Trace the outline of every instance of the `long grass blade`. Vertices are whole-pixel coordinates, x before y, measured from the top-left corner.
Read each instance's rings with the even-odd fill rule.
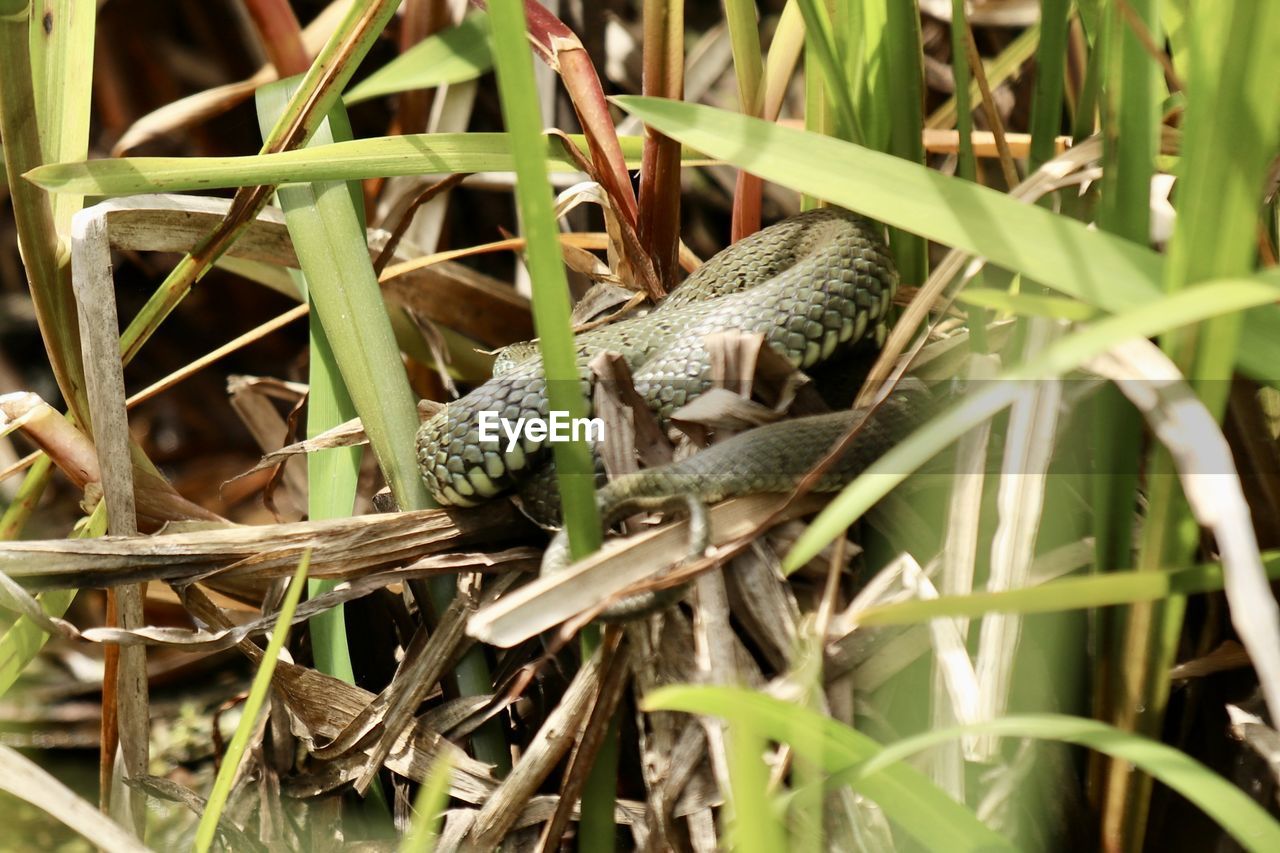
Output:
[[[541,154],[541,131],[537,97],[526,38],[524,12],[519,0],[501,0],[492,4],[494,51],[504,116],[512,141],[512,157],[517,177],[517,197],[527,244],[528,262],[533,283],[533,312],[547,383],[549,410],[567,412],[570,418],[586,417],[588,409],[578,386],[578,372],[571,328],[568,286],[561,258],[545,161]],[[571,441],[552,444],[572,555],[577,560],[598,548],[602,538],[594,496],[594,465],[586,444]]]
[[[30,20],[33,88],[36,98],[36,118],[40,131],[44,162],[57,162],[87,158],[91,114],[93,57],[97,4],[92,0],[59,0],[44,4],[43,15]],[[54,226],[60,235],[68,234],[72,215],[82,207],[82,198],[69,195],[52,198]]]
[[[228,799],[249,741],[257,727],[259,714],[266,700],[277,661],[282,650],[296,609],[302,593],[310,561],[309,550],[301,560],[282,601],[276,624],[242,708],[242,715],[227,749],[197,829],[193,847],[199,853],[206,853],[212,846],[220,817]]]
[[[1132,309],[1099,321],[1057,341],[1036,358],[1007,371],[978,391],[945,409],[879,459],[835,498],[799,537],[784,561],[784,570],[790,572],[805,564],[876,502],[918,468],[973,427],[1005,408],[1020,394],[1020,381],[1055,378],[1075,369],[1119,343],[1135,337],[1149,337],[1212,317],[1262,304],[1280,297],[1280,287],[1246,279],[1205,284],[1195,290],[1169,296],[1152,305]]]
[[[1169,291],[1194,292],[1206,278],[1244,274],[1254,268],[1259,203],[1266,168],[1280,142],[1280,106],[1268,81],[1280,74],[1280,58],[1274,48],[1280,37],[1280,8],[1273,4],[1240,4],[1219,15],[1199,6],[1188,9],[1189,55],[1183,146],[1179,163],[1178,222],[1170,242],[1164,283]],[[1159,731],[1170,686],[1164,674],[1174,660],[1186,602],[1176,597],[1160,608],[1134,608],[1123,641],[1133,658],[1120,674],[1118,724],[1152,734]],[[1254,349],[1239,316],[1223,315],[1199,327],[1176,331],[1161,342],[1215,418],[1224,411],[1236,355]],[[1186,500],[1169,475],[1174,461],[1162,447],[1155,450],[1147,465],[1152,487],[1137,565],[1148,570],[1189,563],[1199,543]],[[1112,767],[1104,813],[1104,836],[1128,844],[1140,844],[1145,830],[1151,784],[1118,761]],[[1240,632],[1255,643],[1268,642],[1264,626],[1275,623],[1275,599],[1232,602],[1232,618]],[[1280,683],[1262,664],[1257,671],[1270,707],[1280,704]]]
[[[266,180],[284,183],[514,170],[514,159],[508,134],[475,132],[404,135],[340,142],[333,145],[240,157],[126,158],[55,164],[32,169],[24,177],[51,193],[66,192],[108,196],[252,186]],[[558,173],[578,173],[577,165],[567,157],[558,141],[539,138],[532,149],[545,154],[546,168]],[[638,168],[641,161],[642,138],[620,137],[627,168]],[[687,150],[682,153],[683,165],[707,163],[705,156]],[[585,136],[568,135],[581,151],[586,152]]]
[[[822,766],[829,775],[878,755],[884,747],[868,736],[814,711],[742,688],[701,686],[674,686],[657,689],[646,696],[642,705],[646,711],[680,711],[724,718],[732,727],[743,722],[766,737],[789,744],[801,756]],[[967,808],[954,802],[916,769],[900,763],[855,784],[857,790],[877,803],[891,820],[928,850],[1013,850],[1012,844],[982,824]]]
[[[1036,55],[1036,78],[1030,122],[1032,139],[1030,166],[1033,171],[1055,155],[1055,140],[1061,127],[1063,102],[1065,87],[1065,63],[1068,23],[1072,4],[1070,0],[1043,0],[1041,7],[1040,37]]]
[[[37,95],[34,89],[35,74],[30,50],[31,4],[22,0],[5,0],[0,3],[0,139],[18,242],[37,320],[49,354],[51,370],[71,411],[84,423],[87,412],[82,365],[80,361],[76,308],[66,256],[61,250],[50,197],[19,176],[45,162],[37,113]]]
[[[334,351],[316,311],[312,310],[309,317],[309,372],[306,433],[308,440],[359,415],[343,382]],[[363,449],[354,447],[330,449],[307,454],[308,518],[312,521],[351,516]],[[313,655],[318,670],[355,684],[354,675],[347,644],[344,606],[340,605],[311,619],[310,627]],[[264,134],[276,122],[287,100],[289,84],[276,84],[274,88],[265,86],[258,97],[259,122]],[[330,114],[329,121],[319,127],[308,145],[324,144],[351,137],[343,110],[335,109]],[[308,204],[314,197],[303,188],[287,187],[280,191],[291,207]],[[334,588],[336,581],[308,581],[308,597],[314,597]],[[309,289],[305,273],[291,270],[292,278],[304,300],[309,303]]]
[[[1077,744],[1123,759],[1150,774],[1197,806],[1246,849],[1258,852],[1275,850],[1280,844],[1280,823],[1246,793],[1183,752],[1157,741],[1131,734],[1094,720],[1055,714],[1014,716],[924,733],[890,745],[860,767],[840,774],[839,781],[865,780],[926,749],[960,737],[978,735],[1039,739]]]
[[[924,600],[911,600],[870,607],[856,615],[856,624],[863,626],[912,624],[945,617],[975,618],[993,612],[1029,614],[1133,604],[1138,602],[1159,600],[1174,595],[1188,595],[1219,591],[1224,588],[1223,567],[1215,563],[1162,572],[1127,571],[1061,579],[1034,587],[996,592],[984,591]],[[1270,579],[1280,579],[1280,552],[1263,553],[1264,566]]]
[[[704,106],[625,96],[614,99],[625,109],[690,146],[780,184],[848,208],[944,244],[972,253],[1111,313],[1145,304],[1160,294],[1164,268],[1161,257],[1146,248],[1108,234],[1089,230],[1081,223],[1017,201],[999,193],[857,145]],[[1238,356],[1241,369],[1269,382],[1280,359],[1278,312],[1269,309],[1248,315]]]
[[[308,295],[332,348],[335,360],[395,501],[401,510],[416,510],[435,506],[418,471],[416,456],[417,409],[369,254],[357,203],[350,186],[342,181],[284,187],[280,193],[291,238],[309,287]],[[478,649],[464,657],[454,672],[462,695],[484,695],[491,689],[487,665]],[[424,590],[414,590],[421,603],[443,612],[452,599],[457,582],[452,576],[444,575],[427,580]],[[477,747],[482,759],[505,767],[506,753],[496,729],[490,727],[478,734]],[[290,81],[279,81],[271,87],[289,87]]]

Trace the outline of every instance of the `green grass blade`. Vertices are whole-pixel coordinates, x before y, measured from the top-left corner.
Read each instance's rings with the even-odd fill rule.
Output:
[[[17,491],[0,516],[0,542],[19,538],[51,481],[54,469],[51,458],[46,454],[41,453],[35,460],[25,474],[22,482]]]
[[[972,99],[970,95],[971,75],[968,58],[966,31],[967,23],[964,0],[952,0],[951,39],[951,63],[955,88],[956,129],[959,135],[959,146],[956,173],[959,177],[973,181],[976,177],[976,162],[972,141],[973,124],[972,111]]]
[[[834,108],[832,112],[836,133],[839,137],[851,140],[862,140],[866,138],[859,124],[843,69],[839,61],[833,25],[824,3],[819,0],[797,0],[805,25],[807,56],[816,59],[823,83],[823,89]]]
[[[833,25],[836,36],[837,55],[843,65],[842,72],[852,99],[855,121],[861,132],[860,136],[851,140],[879,151],[887,151],[890,144],[890,122],[886,106],[891,85],[884,78],[886,67],[884,53],[887,48],[888,15],[885,0],[836,0],[833,5]]]
[[[1068,26],[1072,0],[1043,0],[1041,7],[1040,37],[1037,49],[1035,86],[1030,123],[1031,141],[1030,166],[1033,171],[1055,155],[1055,140],[1061,127],[1065,84],[1065,64]],[[963,0],[954,0],[959,5]]]
[[[424,89],[473,79],[487,72],[493,66],[488,46],[488,17],[482,13],[469,16],[456,26],[422,40],[350,89],[342,99],[348,106],[378,97],[418,89]]]
[[[1154,171],[1160,136],[1160,67],[1154,58],[1149,56],[1115,4],[1109,4],[1106,23],[1110,29],[1105,40],[1107,55],[1104,59],[1103,117],[1102,122],[1104,146],[1103,173],[1098,220],[1099,227],[1144,245],[1148,242],[1150,201],[1150,181]],[[1130,7],[1150,30],[1156,31],[1156,0],[1128,0]]]
[[[419,134],[365,139],[275,153],[232,157],[136,157],[45,165],[27,172],[26,177],[47,192],[113,196],[157,192],[207,191],[213,189],[259,185],[263,182],[290,183],[488,171],[513,171],[514,159],[507,133],[474,133]],[[565,155],[559,141],[539,137],[532,148],[545,154],[546,168],[559,173],[577,173],[577,166]],[[641,161],[642,138],[620,137],[628,168],[638,168]],[[681,155],[685,165],[706,162],[706,157],[688,150]],[[571,134],[570,139],[586,154],[585,137]]]
[[[309,439],[358,415],[340,374],[332,348],[314,305],[309,317],[309,373],[306,434]],[[356,491],[362,447],[328,449],[307,454],[308,517],[311,521],[351,516]],[[346,639],[345,608],[340,605],[312,618],[308,626],[316,669],[354,685],[354,674]],[[259,124],[264,134],[278,119],[291,93],[291,85],[262,87],[257,98]],[[308,146],[351,138],[344,111],[335,108],[330,114],[329,121],[319,127]],[[309,203],[310,197],[305,188],[285,187],[279,192],[291,201],[290,206]],[[332,589],[336,581],[313,580],[308,582],[308,595],[314,597]],[[308,285],[304,273],[291,270],[293,280],[304,300],[308,299]]]
[[[417,409],[368,251],[365,231],[349,184],[332,181],[281,188],[279,194],[294,247],[308,282],[310,298],[332,348],[336,364],[361,420],[380,468],[400,509],[407,510],[435,506],[419,473],[416,456]],[[455,673],[461,695],[483,695],[492,689],[487,666],[478,647],[460,661]],[[504,767],[506,752],[496,728],[490,727],[477,734],[476,747],[481,759]],[[452,576],[442,575],[431,579],[425,584],[432,606],[442,613],[454,594],[456,583]],[[291,81],[280,81],[272,87],[287,87]]]
[[[884,81],[886,91],[875,100],[875,110],[886,114],[889,133],[888,152],[909,162],[924,165],[923,125],[924,82],[923,77],[921,24],[917,3],[887,0],[884,48],[877,53],[884,65],[878,76]],[[924,240],[910,231],[890,229],[890,244],[903,282],[917,284],[923,283],[928,275],[927,247]]]
[[[725,19],[729,34],[739,98],[739,109],[745,113],[756,114],[761,105],[761,88],[764,70],[755,3],[748,0],[725,0]]]
[[[517,178],[517,200],[527,244],[528,264],[533,286],[532,307],[547,384],[549,410],[567,412],[570,418],[586,417],[589,408],[580,391],[571,323],[568,284],[560,252],[545,159],[538,97],[533,78],[532,61],[525,34],[525,18],[519,0],[501,0],[491,4],[494,51],[503,116],[512,139],[512,159]],[[588,447],[582,442],[555,442],[553,448],[566,528],[569,532],[571,554],[578,560],[600,547],[602,536],[594,495],[594,467]]]
[[[433,763],[425,781],[420,788],[414,803],[412,821],[400,847],[401,853],[428,853],[437,849],[442,815],[449,801],[449,790],[452,774],[452,764],[447,754],[443,754]]]
[[[614,101],[660,131],[708,155],[722,159],[769,180],[862,213],[889,224],[979,256],[1111,313],[1144,305],[1161,295],[1164,266],[1160,256],[1146,248],[1110,234],[1089,230],[1083,223],[1022,203],[997,192],[850,143],[699,105],[627,96]],[[1277,311],[1269,307],[1246,320],[1245,338],[1238,352],[1240,367],[1261,380],[1276,381],[1275,366],[1279,357]]]
[[[414,449],[418,419],[415,400],[411,392],[366,245],[365,236],[347,183],[331,181],[313,185],[284,187],[280,194],[290,235],[310,288],[309,294],[334,350],[336,362],[352,395],[377,460],[401,509],[418,509],[433,505],[418,472]],[[271,85],[287,85],[288,80]]]
[[[1159,742],[1123,731],[1098,721],[1058,714],[1013,715],[989,721],[928,732],[892,744],[854,771],[840,774],[840,780],[864,782],[894,766],[903,767],[903,760],[927,748],[965,736],[980,734],[1063,742],[1081,745],[1129,762],[1176,791],[1207,814],[1246,849],[1260,852],[1280,849],[1280,823],[1246,793],[1185,753]]]
[[[803,565],[910,474],[966,432],[1009,405],[1018,393],[1019,380],[1055,378],[1075,369],[1120,342],[1137,337],[1150,337],[1222,314],[1243,310],[1280,299],[1280,287],[1260,281],[1247,279],[1209,283],[1106,318],[1056,341],[1034,360],[1006,372],[979,390],[946,408],[866,469],[855,481],[845,488],[815,519],[795,543],[782,564],[787,573]]]
[[[569,418],[587,417],[589,406],[581,391],[572,326],[568,283],[561,256],[545,157],[539,147],[542,140],[540,103],[533,75],[533,59],[527,42],[525,12],[520,0],[496,0],[490,3],[494,54],[503,119],[511,136],[516,185],[516,199],[527,244],[527,262],[532,284],[532,308],[546,382],[548,411],[565,411]],[[552,447],[565,529],[568,534],[571,557],[578,560],[599,548],[603,537],[595,499],[594,464],[589,446],[583,441],[553,442]],[[583,795],[580,844],[586,849],[612,851],[614,834],[614,793],[616,778],[594,779],[594,784]],[[596,644],[594,635],[583,638],[584,652]],[[604,770],[613,760],[608,753],[596,764]]]
[[[727,774],[730,783],[729,798],[728,834],[731,849],[745,853],[771,853],[789,848],[784,825],[780,819],[778,810],[769,795],[769,770],[763,759],[767,744],[765,739],[750,720],[739,719],[725,733],[726,742]]]
[[[242,715],[224,756],[208,800],[198,825],[193,846],[198,853],[206,853],[212,846],[218,822],[225,806],[247,745],[256,727],[259,714],[265,702],[278,657],[283,647],[298,603],[300,599],[310,561],[310,550],[304,553],[281,604],[276,624],[243,706]]]
[[[59,0],[43,4],[43,15],[30,21],[32,68],[37,122],[40,129],[44,163],[87,158],[88,150],[92,97],[92,75],[97,3],[93,0]],[[82,206],[82,198],[71,194],[52,198],[54,225],[60,235],[68,235],[71,218]]]
[[[676,711],[721,717],[733,727],[742,722],[768,738],[790,744],[797,755],[822,766],[829,775],[880,754],[882,745],[857,731],[817,712],[742,688],[711,686],[671,686],[652,691],[643,701],[645,711]],[[900,763],[854,785],[858,791],[876,802],[896,825],[928,850],[975,851],[1013,850],[1011,843],[984,825],[968,809],[950,799],[919,771]]]
[[[1103,174],[1097,218],[1101,229],[1144,245],[1148,243],[1150,212],[1150,182],[1155,170],[1161,131],[1159,102],[1160,68],[1154,58],[1147,54],[1116,4],[1109,5],[1103,22],[1108,31],[1100,41],[1102,89]],[[1100,470],[1127,473],[1095,478],[1092,484],[1095,505],[1094,532],[1100,571],[1112,571],[1131,562],[1133,511],[1138,474],[1125,464],[1139,448],[1142,426],[1141,417],[1134,408],[1113,394],[1110,401],[1098,404],[1095,431]],[[1150,29],[1156,22],[1154,0],[1139,0],[1129,5]]]
[[[1128,571],[1061,579],[1035,587],[995,592],[980,592],[925,600],[917,599],[871,607],[858,614],[857,623],[861,626],[915,624],[942,617],[980,618],[989,613],[1049,613],[1161,600],[1169,597],[1220,591],[1225,586],[1221,564],[1207,564],[1168,571]],[[1280,579],[1280,552],[1263,553],[1264,566],[1271,579]]]

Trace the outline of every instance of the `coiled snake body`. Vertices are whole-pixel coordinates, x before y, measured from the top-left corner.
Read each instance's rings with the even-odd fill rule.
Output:
[[[762,333],[767,343],[799,369],[806,369],[830,357],[837,349],[865,338],[883,324],[899,278],[875,223],[846,211],[828,208],[801,213],[744,239],[706,262],[648,315],[611,324],[577,336],[579,377],[585,392],[590,390],[589,362],[599,351],[616,351],[630,364],[635,388],[661,421],[711,386],[712,378],[705,336],[730,329]],[[450,505],[473,505],[510,489],[541,465],[549,447],[526,436],[509,449],[506,437],[485,441],[480,438],[480,413],[488,411],[510,420],[548,417],[544,375],[538,358],[517,362],[458,401],[449,403],[422,425],[417,435],[418,460],[426,483],[437,501]],[[702,489],[708,502],[749,491],[780,491],[779,484],[793,484],[809,466],[793,471],[785,465],[788,447],[813,451],[799,454],[812,464],[840,433],[804,417],[748,432],[742,440],[766,430],[769,446],[747,446],[703,473],[710,481],[735,484],[730,490]],[[651,470],[615,481],[606,493],[621,496],[655,474]],[[859,469],[884,450],[859,444],[849,460]],[[847,427],[850,412],[836,414]]]

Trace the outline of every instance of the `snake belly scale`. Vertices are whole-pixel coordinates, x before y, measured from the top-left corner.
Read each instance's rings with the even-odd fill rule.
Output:
[[[878,225],[861,216],[830,207],[801,213],[744,239],[708,260],[649,314],[617,322],[576,336],[579,381],[590,399],[590,360],[602,350],[620,353],[632,370],[635,388],[661,422],[712,385],[710,358],[703,338],[716,332],[731,330],[762,333],[766,343],[802,370],[829,358],[837,349],[860,341],[883,324],[899,280]],[[507,491],[540,466],[549,448],[545,442],[524,437],[513,445],[503,438],[481,441],[479,422],[482,411],[510,420],[547,417],[546,384],[539,359],[531,358],[508,365],[505,371],[458,400],[446,405],[420,427],[416,440],[420,468],[431,493],[441,504],[471,506]],[[753,459],[769,468],[771,462],[752,453],[738,462],[746,465]]]

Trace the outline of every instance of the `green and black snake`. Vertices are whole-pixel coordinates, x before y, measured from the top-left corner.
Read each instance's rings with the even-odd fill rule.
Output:
[[[636,390],[664,425],[671,413],[710,388],[713,380],[705,336],[730,329],[758,333],[796,368],[808,369],[864,338],[881,335],[899,279],[878,225],[863,217],[840,209],[824,208],[798,214],[738,242],[704,263],[651,312],[577,335],[578,371],[584,392],[590,392],[590,360],[601,351],[617,352],[629,363]],[[441,504],[471,506],[510,490],[544,465],[549,446],[526,437],[509,450],[507,439],[481,441],[479,415],[489,410],[508,420],[548,417],[544,378],[539,358],[508,363],[502,373],[442,409],[422,425],[416,437],[420,469],[431,492]],[[846,411],[791,420],[755,429],[682,461],[615,479],[597,494],[607,520],[626,502],[690,494],[707,503],[746,493],[788,491],[859,415]],[[821,491],[837,490],[902,435],[906,409],[892,402],[866,438],[862,435],[818,486]]]

